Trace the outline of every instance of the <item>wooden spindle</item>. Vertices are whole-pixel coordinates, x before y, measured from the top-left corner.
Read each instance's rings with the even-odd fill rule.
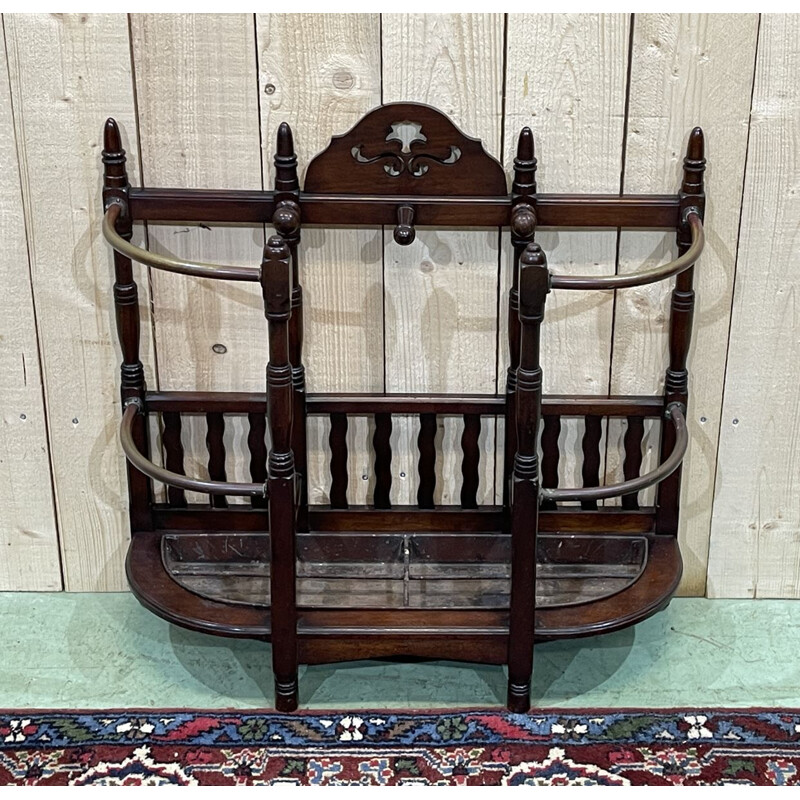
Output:
[[[419,453],[418,471],[419,477],[419,485],[417,495],[418,508],[431,509],[435,508],[434,499],[436,480],[435,468],[436,464],[436,453],[435,440],[437,432],[437,415],[432,413],[422,413],[420,417],[420,430],[417,441]]]
[[[602,435],[602,417],[589,415],[585,417],[585,430],[582,442],[583,463],[582,468],[582,486],[587,487],[595,487],[600,485],[600,474],[601,458],[600,443]],[[587,510],[597,509],[598,505],[596,500],[581,501],[581,508]]]
[[[638,477],[641,471],[642,458],[642,444],[644,433],[644,421],[642,417],[634,416],[627,418],[627,428],[624,438],[624,446],[625,456],[623,464],[623,470],[625,481]],[[629,510],[635,510],[639,509],[638,493],[622,496],[621,501],[622,507]]]
[[[143,366],[140,359],[140,316],[137,284],[134,279],[131,260],[114,251],[115,282],[113,288],[117,332],[122,354],[120,392],[123,405],[136,402],[140,410],[133,422],[132,435],[136,448],[148,458],[150,449],[145,401],[146,386]],[[132,237],[132,222],[128,200],[130,187],[126,170],[126,157],[117,123],[110,118],[105,122],[102,158],[104,167],[103,190],[104,211],[114,204],[120,205],[121,211],[115,226],[118,234],[129,242]],[[153,530],[152,509],[152,483],[144,474],[127,464],[130,506],[131,531]]]
[[[208,455],[208,472],[211,479],[217,481],[227,481],[225,462],[226,455],[224,443],[224,434],[225,426],[223,413],[210,412],[206,414],[207,428],[206,443]],[[215,508],[228,508],[227,499],[224,495],[210,495],[210,505]]]
[[[292,449],[293,391],[288,324],[291,316],[292,283],[289,246],[278,236],[271,236],[265,247],[261,270],[261,283],[269,334],[269,362],[267,368],[267,415],[270,427],[271,445],[268,456],[268,487],[271,558],[270,575],[271,635],[276,708],[280,711],[294,711],[298,705],[297,686],[298,654],[297,649],[295,490],[295,463]]]
[[[507,375],[504,453],[503,502],[506,507],[510,502],[509,491],[516,445],[515,401],[516,385],[516,372],[519,362],[520,333],[519,310],[519,268],[520,258],[527,245],[533,241],[536,225],[536,161],[533,135],[529,127],[524,127],[519,135],[516,156],[514,160],[514,179],[512,183],[512,209],[510,221],[511,241],[513,249],[512,264],[512,283],[508,298],[508,329],[509,365]]]
[[[289,322],[289,360],[292,366],[293,410],[292,447],[295,457],[295,470],[301,483],[298,516],[298,530],[308,531],[307,446],[307,430],[305,396],[306,392],[305,370],[302,361],[304,331],[303,322],[303,295],[299,277],[299,266],[298,253],[301,236],[301,214],[297,160],[290,126],[284,121],[278,128],[274,160],[276,209],[272,218],[273,226],[289,247],[292,269],[291,315]]]
[[[479,464],[480,460],[479,439],[481,428],[481,419],[479,414],[464,414],[464,428],[461,439],[461,446],[463,455],[461,469],[462,473],[461,506],[466,509],[474,509],[478,508],[477,495],[479,484]]]
[[[346,413],[332,413],[330,416],[331,426],[329,438],[329,444],[331,457],[330,464],[331,479],[330,502],[332,508],[348,509],[347,493],[348,481],[348,456],[347,441],[348,419]]]
[[[520,258],[519,315],[521,329],[519,366],[517,370],[516,399],[516,430],[517,450],[515,454],[511,500],[511,593],[509,614],[508,685],[508,706],[511,711],[526,713],[530,706],[530,687],[533,657],[535,606],[536,564],[540,484],[537,440],[541,410],[542,374],[540,363],[540,332],[549,280],[545,256],[539,245],[530,243]]]
[[[556,415],[545,415],[542,436],[542,487],[547,488],[558,488],[558,472],[560,456],[559,445],[559,438],[561,430],[561,418]],[[558,507],[554,500],[543,500],[540,507],[545,510],[554,510]]]
[[[266,418],[264,414],[250,413],[247,418],[249,427],[247,441],[250,458],[249,469],[252,482],[267,483],[267,452],[265,439],[266,431]],[[251,497],[251,506],[255,508],[266,508],[268,504],[266,498],[260,497]]]
[[[165,453],[165,465],[166,469],[185,476],[184,451],[182,440],[182,425],[180,412],[163,412],[162,416],[163,422],[163,428],[162,441]],[[184,490],[177,487],[168,486],[168,503],[174,507],[186,507],[187,503]]]
[[[391,508],[390,494],[392,481],[391,466],[392,454],[390,440],[392,429],[391,413],[375,413],[375,429],[373,439],[373,444],[375,455],[375,462],[376,484],[374,492],[374,507],[380,509],[387,509]]]
[[[694,309],[693,266],[678,275],[672,295],[669,334],[669,364],[665,379],[665,404],[680,403],[685,409],[688,401],[688,377],[687,360],[691,340]],[[691,232],[685,216],[693,208],[702,219],[705,207],[704,174],[706,163],[704,155],[704,137],[701,128],[697,127],[691,132],[683,165],[683,179],[680,193],[681,223],[677,232],[677,241],[679,254],[685,253],[691,244]],[[657,493],[656,532],[677,535],[681,472],[680,467],[660,484]],[[675,445],[675,432],[672,424],[666,423],[662,426],[661,449],[661,462],[668,457]]]

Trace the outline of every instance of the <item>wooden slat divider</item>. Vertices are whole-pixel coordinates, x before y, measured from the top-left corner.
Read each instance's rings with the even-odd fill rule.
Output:
[[[644,434],[644,423],[642,418],[629,417],[627,421],[627,428],[624,438],[625,457],[623,467],[624,476],[626,480],[638,477],[640,473],[642,461],[642,442]],[[628,510],[635,510],[639,508],[638,494],[624,495],[621,499],[622,507]]]
[[[417,502],[420,509],[434,509],[434,494],[436,483],[435,469],[436,465],[436,456],[435,439],[437,431],[437,421],[436,414],[423,412],[420,416],[420,430],[418,438],[419,460],[418,464],[419,484],[417,495]]]
[[[541,468],[542,472],[542,488],[558,488],[558,473],[560,456],[558,442],[561,429],[561,420],[559,416],[545,413],[541,443],[543,455]],[[542,510],[553,510],[557,508],[556,502],[552,500],[544,500],[541,505]]]
[[[248,417],[249,429],[247,441],[250,458],[250,474],[252,482],[267,482],[267,452],[265,439],[266,429],[266,414],[250,413]],[[266,508],[268,504],[267,498],[251,497],[251,505],[255,508]]]
[[[162,440],[165,453],[165,463],[166,469],[185,476],[184,451],[181,435],[182,428],[180,412],[163,412],[162,417],[164,425],[163,429]],[[185,490],[170,485],[167,489],[169,504],[175,507],[186,507]]]
[[[585,418],[585,431],[582,441],[583,465],[582,469],[583,487],[592,487],[600,485],[600,469],[601,459],[600,442],[602,434],[602,417],[588,414]],[[588,510],[597,509],[597,501],[593,500],[581,501],[581,509]]]
[[[387,509],[391,508],[390,496],[392,481],[391,467],[392,455],[390,440],[392,428],[392,421],[391,414],[378,412],[375,416],[375,430],[373,438],[373,444],[375,455],[375,464],[376,484],[374,492],[374,507],[380,509]]]
[[[331,427],[329,436],[331,484],[330,495],[331,508],[348,509],[347,491],[348,483],[348,456],[347,441],[348,419],[346,414],[337,412],[330,415]]]
[[[223,414],[215,412],[206,414],[207,428],[206,443],[208,454],[208,468],[209,476],[212,480],[223,481],[227,480],[225,465],[225,448],[223,439],[225,426]],[[227,508],[228,504],[227,499],[224,495],[214,495],[209,498],[213,508]]]
[[[465,509],[472,509],[477,508],[477,493],[479,485],[479,470],[480,456],[479,439],[481,428],[481,417],[476,414],[464,414],[464,428],[461,440],[461,445],[463,456],[461,469],[463,478],[461,492],[461,507]]]

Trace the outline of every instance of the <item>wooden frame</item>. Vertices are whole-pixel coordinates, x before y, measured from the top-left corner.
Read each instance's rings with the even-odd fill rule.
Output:
[[[117,327],[121,343],[122,446],[128,458],[132,539],[126,566],[130,585],[144,606],[176,624],[221,635],[271,640],[277,709],[293,711],[298,703],[297,664],[397,655],[445,658],[509,665],[508,708],[528,710],[534,641],[599,633],[633,624],[667,605],[682,574],[677,538],[681,460],[686,450],[687,356],[691,336],[693,266],[704,245],[703,134],[697,127],[690,136],[681,190],[677,196],[542,195],[537,192],[533,134],[525,127],[520,134],[510,194],[501,165],[438,110],[416,103],[394,103],[376,108],[311,161],[301,191],[291,130],[284,122],[277,132],[274,192],[258,192],[131,188],[117,125],[110,119],[105,128],[104,234],[115,250]],[[392,225],[398,247],[414,241],[416,226],[509,227],[514,254],[513,280],[508,299],[509,368],[505,395],[308,394],[302,361],[303,303],[298,256],[303,225]],[[210,278],[261,282],[269,333],[266,394],[147,391],[139,355],[138,298],[131,260],[159,269]],[[663,396],[543,396],[539,351],[547,294],[552,290],[601,290],[640,285],[676,275],[670,324],[670,362]],[[680,253],[675,261],[625,276],[587,277],[552,274],[535,236],[538,228],[561,226],[675,229]],[[259,267],[198,264],[153,254],[130,245],[132,222],[147,221],[267,222],[274,227]],[[417,505],[392,506],[392,415],[419,416]],[[460,505],[434,504],[437,416],[463,416]],[[371,506],[348,503],[348,420],[361,415],[373,419],[374,491]],[[483,417],[505,418],[503,502],[481,507],[477,500],[480,431]],[[330,504],[308,504],[306,418],[330,419]],[[558,436],[563,416],[584,418],[582,487],[558,487]],[[601,420],[627,419],[623,483],[599,487]],[[186,414],[206,416],[209,481],[185,476],[180,418]],[[227,481],[223,440],[226,414],[247,417],[250,483]],[[657,468],[641,476],[643,419],[661,421],[661,457]],[[161,417],[164,468],[149,459],[148,423]],[[656,506],[639,507],[638,492],[658,484]],[[169,486],[166,503],[155,503],[154,479]],[[186,489],[208,494],[208,505],[187,503]],[[622,495],[622,507],[603,507],[597,500]],[[248,496],[247,505],[228,505],[227,496]]]

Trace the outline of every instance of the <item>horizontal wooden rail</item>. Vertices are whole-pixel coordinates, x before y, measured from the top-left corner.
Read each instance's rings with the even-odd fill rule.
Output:
[[[311,531],[330,532],[342,531],[345,536],[348,530],[374,533],[397,530],[401,518],[406,532],[456,532],[468,535],[490,531],[504,531],[505,517],[501,506],[483,506],[466,512],[458,506],[439,506],[433,509],[421,509],[416,506],[395,506],[390,510],[380,510],[370,506],[351,506],[346,510],[324,505],[310,505],[309,510],[309,523]],[[154,504],[154,519],[156,528],[170,531],[265,532],[269,529],[266,511],[245,505],[232,506],[227,509],[211,509],[207,504],[190,504],[184,508],[172,508],[165,504]],[[655,508],[645,507],[632,511],[611,507],[588,511],[573,507],[563,507],[557,510],[543,510],[539,517],[539,533],[583,533],[597,531],[619,534],[635,534],[654,532]]]
[[[489,415],[503,414],[505,407],[506,395],[388,394],[343,394],[309,393],[307,397],[307,412],[312,415],[343,413],[354,415],[369,415],[377,412],[418,414],[429,413],[460,415],[466,413]],[[543,414],[559,416],[583,416],[592,415],[616,417],[660,417],[664,410],[664,396],[634,395],[603,396],[583,395],[545,395],[542,400]],[[146,393],[146,406],[149,411],[195,413],[221,412],[235,414],[266,414],[266,397],[264,393],[226,392],[162,391]]]
[[[676,259],[665,264],[631,273],[599,277],[587,276],[555,275],[551,274],[550,287],[554,289],[587,290],[620,289],[645,285],[657,282],[679,274],[693,265],[704,250],[705,239],[703,225],[698,213],[690,212],[686,217],[691,233],[691,244],[688,250]]]
[[[314,194],[301,192],[299,197],[304,225],[396,225],[398,205],[410,205],[415,209],[415,226],[475,226],[496,227],[509,225],[512,206],[511,197],[480,197],[358,196],[342,194]],[[596,195],[538,194],[534,201],[539,227],[639,228],[676,229],[680,221],[680,203],[678,195]],[[131,216],[136,221],[244,223],[270,223],[276,207],[274,193],[250,190],[231,191],[160,188],[132,188],[129,197]]]
[[[542,500],[558,501],[576,500],[585,501],[605,499],[635,493],[658,483],[673,473],[680,465],[685,455],[688,445],[688,431],[683,411],[679,404],[673,403],[668,408],[668,415],[675,427],[676,439],[672,453],[655,469],[645,475],[619,483],[600,487],[552,488],[542,488],[539,495]]]
[[[138,470],[149,477],[167,485],[213,495],[230,495],[266,497],[266,484],[210,481],[191,478],[165,469],[153,463],[140,452],[133,441],[132,432],[133,421],[140,410],[136,403],[129,403],[124,410],[120,431],[121,445],[128,461]]]
[[[150,267],[169,272],[199,277],[243,281],[258,281],[260,277],[260,269],[251,267],[220,265],[187,261],[157,254],[133,245],[117,233],[115,226],[121,211],[120,204],[112,203],[104,215],[102,229],[104,237],[116,251],[132,260]]]

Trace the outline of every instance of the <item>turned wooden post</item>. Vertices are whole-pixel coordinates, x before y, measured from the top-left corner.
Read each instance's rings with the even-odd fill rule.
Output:
[[[117,332],[122,352],[121,375],[121,397],[123,408],[134,402],[140,410],[133,423],[132,434],[136,447],[149,458],[149,446],[145,400],[146,387],[143,366],[140,360],[140,317],[137,285],[134,279],[132,261],[114,250],[115,282],[113,288]],[[113,204],[120,205],[121,211],[116,223],[116,232],[129,242],[132,237],[132,220],[129,210],[129,184],[126,168],[126,155],[121,143],[121,137],[116,121],[110,117],[105,123],[102,159],[104,166],[103,201],[105,212]],[[147,477],[127,463],[131,526],[132,532],[153,529],[152,514],[152,485]]]
[[[269,362],[267,368],[267,411],[271,434],[271,446],[268,456],[268,496],[271,554],[270,586],[271,598],[271,634],[276,708],[281,711],[294,711],[298,705],[295,561],[296,556],[295,533],[295,467],[292,443],[293,394],[292,385],[292,368],[289,357],[289,322],[291,315],[291,282],[290,251],[283,239],[278,236],[271,236],[265,248],[261,274],[261,283],[269,332]]]
[[[524,126],[519,136],[516,156],[514,160],[514,179],[512,185],[512,208],[510,220],[511,240],[513,249],[512,262],[512,284],[508,298],[508,327],[509,365],[507,373],[503,489],[503,505],[508,507],[514,456],[516,449],[515,409],[516,373],[519,362],[520,336],[519,311],[519,262],[524,249],[534,238],[536,226],[536,186],[535,177],[537,161],[534,154],[534,139],[530,128]]]
[[[302,289],[299,279],[298,250],[301,236],[300,232],[301,216],[299,197],[300,190],[297,169],[297,158],[294,150],[293,137],[290,126],[284,122],[278,128],[276,152],[274,157],[276,209],[272,219],[273,226],[286,243],[290,251],[292,270],[291,317],[289,323],[289,359],[292,366],[293,418],[292,448],[295,456],[295,466],[300,484],[300,494],[298,514],[298,531],[308,531],[307,456],[306,404],[305,370],[302,361],[303,337],[303,318]]]
[[[665,379],[665,405],[679,403],[686,409],[688,398],[688,377],[687,360],[691,340],[695,298],[693,287],[693,266],[677,276],[675,286],[671,296],[671,308],[669,334],[669,364]],[[690,210],[696,211],[702,219],[705,207],[704,174],[706,163],[704,156],[704,136],[701,128],[696,127],[691,132],[683,165],[683,179],[680,194],[680,224],[677,234],[678,249],[680,254],[686,253],[691,244],[691,233],[686,217]],[[678,530],[681,472],[680,467],[659,485],[657,495],[656,532],[677,535]],[[661,461],[668,457],[675,444],[675,433],[672,424],[664,421],[661,442]]]
[[[542,370],[540,364],[540,335],[549,280],[546,258],[538,244],[530,243],[520,257],[519,294],[519,319],[521,330],[519,365],[516,372],[516,435],[517,447],[514,460],[511,494],[511,534],[512,544],[510,616],[508,655],[509,673],[507,704],[510,711],[525,712],[529,709],[535,623],[536,547],[538,526],[540,481],[537,437],[541,411],[542,389]]]

